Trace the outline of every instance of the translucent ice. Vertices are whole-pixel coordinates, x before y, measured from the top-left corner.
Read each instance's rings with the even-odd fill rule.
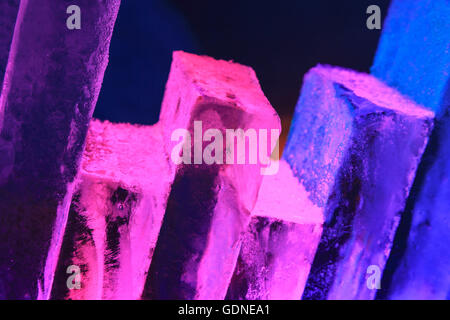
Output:
[[[371,76],[335,67],[319,66],[310,70],[305,76],[304,83],[283,157],[288,161],[296,175],[310,194],[310,199],[325,209],[325,221],[322,236],[303,296],[304,299],[369,299],[374,297],[376,290],[367,284],[368,271],[375,267],[382,272],[391,248],[394,234],[419,161],[427,142],[432,126],[433,113],[417,105]]]
[[[107,62],[110,39],[120,2],[119,0],[103,1],[80,0],[77,5],[88,7],[83,13],[83,28],[74,32],[65,28],[67,1],[40,0],[36,1],[21,1],[0,100],[0,298],[21,299],[48,298],[69,209],[73,185],[83,150],[89,122],[96,103]]]
[[[248,300],[297,300],[301,298],[322,231],[323,217],[323,209],[314,204],[308,197],[308,193],[294,176],[289,166],[284,160],[280,160],[278,174],[264,177],[249,227],[245,233],[239,257],[227,295],[227,299],[235,300],[239,299]]]
[[[138,126],[126,124],[115,124],[93,120],[91,122],[77,186],[70,214],[52,294],[52,298],[89,299],[140,299],[163,218],[170,186],[169,164],[162,151],[162,136],[159,126]],[[81,268],[81,289],[70,291],[66,285],[67,269],[71,264]]]
[[[383,27],[383,31],[371,71],[374,75],[396,89],[403,94],[408,96],[418,103],[430,108],[439,116],[441,112],[445,112],[445,106],[448,106],[449,75],[450,71],[450,6],[448,0],[393,0]],[[447,104],[443,103],[447,98]]]
[[[389,263],[389,273],[384,274],[381,298],[402,299],[450,299],[450,254],[448,248],[450,241],[450,187],[449,183],[450,157],[450,119],[449,115],[450,95],[450,3],[444,0],[422,1],[405,1],[393,0],[389,10],[372,70],[373,74],[418,102],[423,104],[436,112],[436,121],[434,130],[420,166],[412,190],[396,239],[396,245],[393,249]]]
[[[233,154],[234,163],[217,161],[206,163],[203,150],[207,150],[205,140],[196,141],[195,128],[200,121],[205,135],[212,133],[226,137],[226,129],[260,130],[265,129],[267,134],[273,129],[277,134],[268,144],[265,156],[273,151],[280,129],[280,120],[262,92],[255,74],[251,68],[234,63],[175,51],[163,102],[160,121],[163,127],[167,157],[171,157],[178,141],[172,141],[172,133],[179,129],[186,128],[183,155],[190,160],[178,164],[172,163],[172,171],[175,177],[145,290],[144,298],[167,299],[224,299],[239,252],[242,232],[246,230],[262,179],[261,169],[266,161],[246,162],[257,146],[246,143],[245,163],[237,163],[237,142],[224,145],[222,141],[214,140],[218,145],[215,152],[224,156]],[[193,146],[194,152],[186,156],[186,150]],[[196,157],[195,147],[200,145],[200,152]],[[236,153],[232,154],[232,147]]]

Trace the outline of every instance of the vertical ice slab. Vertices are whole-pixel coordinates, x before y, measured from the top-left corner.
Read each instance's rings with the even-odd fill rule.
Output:
[[[249,158],[253,152],[262,153],[255,144],[247,143],[244,157],[240,157],[236,139],[226,145],[226,130],[242,129],[246,132],[253,130],[261,137],[258,130],[264,129],[267,135],[273,129],[277,133],[267,143],[266,155],[271,153],[279,134],[280,120],[262,92],[255,74],[251,68],[234,63],[175,51],[163,102],[160,121],[163,126],[167,156],[172,158],[180,152],[176,147],[180,140],[171,141],[172,134],[184,128],[184,144],[187,148],[181,152],[186,161],[177,165],[172,162],[172,171],[175,176],[161,230],[143,297],[158,299],[224,299],[239,252],[242,232],[246,230],[261,182],[261,158],[252,165]],[[202,142],[202,133],[207,137],[212,134],[217,147],[215,151],[216,161],[210,164],[207,154],[209,143]],[[186,156],[190,146],[193,152]],[[233,158],[233,163],[223,158]],[[243,165],[237,161],[244,158]]]
[[[115,124],[93,120],[90,125],[76,190],[72,204],[55,280],[52,299],[137,299],[141,296],[164,214],[170,186],[169,164],[163,153],[161,130],[159,126],[138,126],[126,124]],[[68,277],[67,268],[72,265],[80,266],[81,272],[81,288],[69,290],[66,283]]]
[[[450,205],[449,181],[450,161],[449,145],[450,141],[450,119],[449,115],[450,95],[450,3],[444,0],[422,1],[404,1],[394,0],[389,10],[372,70],[373,74],[425,106],[435,111],[436,115],[435,127],[419,168],[396,238],[396,242],[388,263],[389,269],[383,276],[383,286],[378,298],[403,299],[450,299],[450,254],[448,248],[450,241],[450,225],[449,221]]]
[[[20,1],[18,0],[4,0],[0,2],[0,93],[1,90],[3,79],[7,64],[10,46],[11,44],[14,28]]]
[[[323,209],[316,205],[308,198],[308,194],[298,180],[294,177],[291,169],[285,160],[280,160],[278,174],[264,177],[252,216],[250,224],[244,236],[239,257],[227,294],[227,299],[236,300],[297,300],[301,298],[320,238],[322,232],[323,218]]]
[[[446,0],[413,0],[409,1],[393,0],[383,27],[383,31],[371,71],[372,74],[411,98],[418,103],[434,110],[437,116],[443,111],[443,101],[449,86],[450,60],[450,3]]]
[[[366,280],[368,268],[377,268],[382,271],[391,248],[393,236],[419,161],[427,142],[432,126],[433,113],[417,105],[371,76],[335,67],[319,66],[309,71],[306,75],[285,151],[283,156],[293,168],[294,173],[310,194],[311,200],[326,210],[323,232],[303,296],[304,299],[372,299],[377,291],[369,289]]]
[[[73,183],[82,153],[89,122],[97,99],[107,62],[109,44],[120,1],[98,1],[82,0],[77,2],[83,12],[81,30],[69,30],[66,25],[67,9],[72,1],[34,0],[21,0],[0,101],[0,298],[48,298],[71,199]]]

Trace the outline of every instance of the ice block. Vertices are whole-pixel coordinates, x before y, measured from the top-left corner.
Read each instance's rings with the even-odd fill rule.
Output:
[[[95,106],[108,60],[109,43],[119,7],[120,0],[102,1],[81,0],[76,2],[82,9],[82,25],[80,30],[69,30],[66,25],[67,8],[73,1],[33,0],[21,0],[0,100],[0,299],[47,299],[50,294],[56,263],[66,223],[73,187],[74,178],[78,170],[89,122]]]
[[[167,157],[173,158],[171,169],[175,176],[161,230],[151,265],[143,298],[164,299],[224,299],[240,249],[241,234],[245,231],[250,219],[250,214],[255,204],[262,177],[269,164],[266,159],[274,149],[280,132],[280,120],[261,90],[254,71],[250,68],[239,64],[178,51],[174,53],[171,69],[162,106],[160,121],[163,128]],[[252,132],[260,138],[270,135],[265,145],[258,138],[256,146]],[[241,133],[231,135],[229,130],[243,129]],[[211,143],[216,143],[215,151],[208,154]],[[182,162],[178,161],[179,153],[185,158]],[[173,141],[174,133],[182,134]],[[233,139],[226,139],[227,131],[229,135]],[[260,154],[257,161],[252,157]],[[215,161],[210,162],[212,153]],[[245,147],[240,142],[246,140]],[[185,147],[177,149],[177,144]]]
[[[391,4],[372,69],[372,73],[403,93],[436,112],[436,121],[434,130],[420,166],[396,237],[396,241],[388,262],[389,272],[385,272],[381,290],[376,298],[385,299],[450,299],[450,254],[448,248],[450,241],[450,187],[449,183],[450,157],[449,147],[450,139],[450,120],[449,116],[450,96],[450,3],[444,0],[428,1],[395,1]]]
[[[367,284],[369,271],[376,267],[382,272],[390,251],[395,231],[415,174],[416,169],[432,128],[434,114],[403,96],[372,76],[340,68],[318,65],[305,75],[303,88],[297,105],[286,148],[283,155],[293,169],[295,176],[302,182],[312,201],[325,209],[325,219],[323,232],[302,299],[372,299],[377,291]]]
[[[390,6],[387,18],[384,23],[383,30],[375,57],[374,63],[371,69],[372,74],[403,94],[408,96],[418,103],[430,108],[439,116],[448,104],[448,99],[450,64],[450,6],[448,0],[413,0],[409,1],[393,0]],[[443,103],[446,98],[447,104]]]
[[[15,23],[19,6],[19,0],[4,0],[0,2],[0,93],[1,90],[3,79],[7,64],[9,52],[10,47],[14,30]]]
[[[249,227],[244,235],[239,258],[227,294],[227,299],[236,300],[297,300],[301,298],[321,235],[323,222],[323,209],[316,205],[308,198],[308,194],[300,182],[294,176],[291,169],[285,160],[280,160],[278,174],[264,177]]]
[[[162,151],[162,135],[159,125],[149,126],[142,126],[126,124],[115,124],[93,120],[90,125],[76,190],[72,204],[67,229],[62,248],[52,298],[59,299],[139,299],[142,293],[146,277],[161,225],[170,188],[169,164]],[[66,285],[67,268],[72,265],[79,266],[81,270],[81,289],[68,289]]]

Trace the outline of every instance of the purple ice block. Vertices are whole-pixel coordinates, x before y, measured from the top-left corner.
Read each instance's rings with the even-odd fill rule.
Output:
[[[169,164],[162,151],[162,137],[159,125],[151,126],[139,126],[127,124],[115,124],[93,120],[91,122],[77,184],[72,204],[52,293],[52,299],[140,299],[165,210],[171,182],[169,178]],[[81,271],[80,289],[68,289],[66,282],[68,277],[67,268],[72,265],[79,266]]]
[[[1,90],[3,79],[7,64],[9,52],[10,47],[14,30],[15,23],[19,6],[19,0],[4,0],[0,2],[0,93]]]
[[[391,248],[394,234],[414,177],[417,166],[427,142],[432,127],[433,113],[417,105],[371,76],[335,67],[317,66],[306,74],[304,83],[283,157],[289,162],[295,174],[310,194],[310,199],[326,210],[323,233],[303,295],[303,299],[372,299],[377,291],[369,278],[374,270],[383,270]]]
[[[13,38],[0,101],[0,298],[19,299],[49,298],[56,262],[63,236],[72,194],[74,178],[77,173],[80,159],[83,151],[88,124],[95,106],[108,60],[109,43],[119,7],[120,0],[102,1],[81,0],[76,2],[83,12],[81,30],[69,30],[66,25],[67,9],[74,2],[65,0],[22,0],[20,6]]]
[[[280,120],[262,92],[255,74],[251,68],[234,63],[175,51],[162,107],[160,123],[163,127],[167,157],[177,160],[179,152],[175,144],[181,144],[173,139],[173,133],[182,133],[184,162],[172,162],[172,171],[175,176],[156,249],[153,257],[143,298],[166,299],[224,299],[239,252],[242,232],[246,230],[250,217],[250,213],[255,204],[262,177],[263,161],[252,163],[250,153],[271,154],[280,131]],[[227,129],[256,130],[276,131],[264,153],[254,145],[246,144],[244,157],[239,157],[238,139],[224,145]],[[201,123],[200,135],[215,132],[214,143],[218,144],[214,154],[224,156],[211,164],[205,155],[208,147],[197,134]],[[219,134],[225,139],[219,141]],[[241,165],[238,159],[245,160]],[[192,149],[192,154],[186,155]]]
[[[244,236],[239,257],[227,295],[227,299],[236,300],[297,300],[301,298],[315,253],[322,233],[323,217],[323,209],[316,205],[308,198],[308,194],[300,183],[294,176],[291,169],[285,160],[280,160],[278,174],[264,177],[252,216],[250,224]]]

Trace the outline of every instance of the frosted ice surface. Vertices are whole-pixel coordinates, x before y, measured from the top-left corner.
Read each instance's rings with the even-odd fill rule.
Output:
[[[93,120],[91,122],[77,186],[71,209],[58,272],[61,279],[67,278],[66,268],[71,265],[81,266],[83,285],[81,290],[67,290],[64,280],[59,281],[53,292],[53,298],[90,299],[136,299],[140,298],[163,218],[171,181],[168,160],[164,157],[162,145],[162,134],[159,126],[142,126],[126,124],[115,124]]]
[[[395,231],[415,174],[416,169],[432,128],[433,113],[404,97],[372,76],[329,66],[319,66],[310,70],[306,75],[283,156],[291,166],[295,175],[304,186],[314,204],[325,208],[325,222],[322,237],[303,296],[306,299],[369,299],[374,297],[376,291],[368,288],[366,281],[368,267],[373,265],[383,270],[391,248]]]
[[[264,177],[249,227],[244,235],[243,241],[239,257],[227,295],[227,299],[262,300],[297,300],[301,298],[320,238],[322,231],[324,209],[317,206],[308,198],[308,194],[299,181],[293,175],[289,166],[284,160],[280,160],[278,174]]]

